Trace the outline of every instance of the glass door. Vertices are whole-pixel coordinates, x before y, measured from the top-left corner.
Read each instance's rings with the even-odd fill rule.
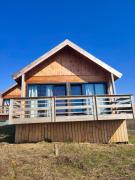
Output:
[[[106,84],[102,83],[98,83],[100,84],[95,84],[95,95],[103,95],[107,94],[107,88]],[[109,109],[107,109],[103,107],[101,108],[99,108],[98,111],[99,114],[106,114],[107,113]],[[100,105],[105,105],[107,100],[108,99],[104,98],[101,97],[100,101]]]
[[[82,88],[81,84],[77,84],[75,85],[71,85],[71,95],[76,96],[82,95]]]
[[[66,94],[66,85],[54,85],[53,88],[53,96],[57,96],[55,97],[60,96],[65,96]]]
[[[103,95],[107,94],[107,89],[106,84],[102,83],[95,83],[95,95]]]
[[[54,85],[53,88],[53,96],[59,97],[60,96],[65,96],[66,94],[66,85]],[[56,103],[57,108],[59,106],[66,106],[66,101],[64,100],[57,100]],[[56,110],[56,114],[59,115],[65,115],[66,110],[63,110],[59,109],[61,110]]]
[[[71,84],[71,95],[75,96],[79,96],[82,95],[82,85],[80,84]],[[83,104],[83,100],[79,99],[75,99],[77,100],[72,100],[71,102],[73,107],[74,106],[81,106]],[[78,108],[76,109],[72,109],[72,112],[74,112],[74,114],[83,113],[83,110]]]

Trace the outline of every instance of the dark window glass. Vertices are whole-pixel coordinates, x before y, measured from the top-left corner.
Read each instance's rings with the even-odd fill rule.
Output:
[[[38,85],[38,97],[45,96],[46,96],[46,85]]]
[[[83,83],[81,84],[76,84],[78,85],[72,84],[71,85],[71,95],[83,95],[81,94],[86,95],[102,95],[107,94],[107,87],[105,83],[87,83],[83,84]]]
[[[71,95],[82,95],[82,89],[81,84],[77,85],[71,85]]]
[[[95,84],[95,95],[102,95],[107,94],[107,91],[106,84],[102,83],[99,83]]]
[[[56,96],[65,96],[66,94],[66,86],[64,85],[54,85],[53,90],[53,95]]]
[[[71,95],[76,96],[82,95],[82,85],[80,84],[73,84],[75,85],[71,85]],[[79,99],[74,99],[76,100],[71,100],[72,106],[81,106],[83,102],[83,100]],[[83,109],[78,109],[80,108],[76,109],[72,109],[71,111],[75,113],[76,114],[84,112],[81,110]]]
[[[9,106],[10,104],[10,99],[4,99],[3,104],[5,106]]]

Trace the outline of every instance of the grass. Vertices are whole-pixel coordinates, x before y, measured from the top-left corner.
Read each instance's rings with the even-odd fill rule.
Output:
[[[135,144],[135,130],[130,130],[128,131],[129,137],[129,143]]]
[[[48,143],[44,142],[24,144],[11,144],[13,140],[14,131],[14,127],[11,128],[8,135],[7,131],[9,130],[9,127],[5,127],[8,128],[0,132],[4,135],[0,137],[9,137],[4,140],[9,140],[10,144],[9,143],[0,143],[0,180],[79,180],[77,179],[90,180],[101,179],[105,180],[107,179],[111,180],[116,180],[120,179],[125,180],[135,179],[135,131],[129,131],[129,142],[133,144],[109,144],[111,145],[92,144],[64,143],[57,143],[59,155],[57,157],[55,154],[54,147],[54,143]]]
[[[63,179],[65,180],[84,179],[135,179],[135,145],[115,145],[117,144],[110,145],[88,144],[66,143],[57,143],[58,147],[59,155],[55,157],[54,148],[54,143],[39,142],[41,143],[21,144],[7,144],[1,143],[0,146],[0,152],[1,156],[0,161],[0,180],[36,180],[41,179],[46,180]]]

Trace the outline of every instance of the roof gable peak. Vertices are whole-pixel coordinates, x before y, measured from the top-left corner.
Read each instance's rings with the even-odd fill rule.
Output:
[[[123,75],[122,74],[102,61],[89,53],[71,41],[67,39],[65,39],[65,40],[46,53],[42,55],[42,56],[38,58],[30,64],[22,69],[22,70],[14,74],[13,77],[15,80],[21,76],[21,75],[26,73],[33,68],[44,61],[45,60],[56,53],[60,50],[64,48],[65,46],[69,46],[73,49],[89,59],[103,68],[113,74],[117,77],[119,78]]]

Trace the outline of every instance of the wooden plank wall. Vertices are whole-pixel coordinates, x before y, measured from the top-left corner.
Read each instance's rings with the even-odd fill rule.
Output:
[[[110,77],[110,74],[101,67],[91,61],[68,47],[67,47],[63,49],[58,53],[48,59],[26,74],[26,83],[41,83],[68,82],[108,82]]]
[[[66,47],[59,52],[57,53],[53,56],[49,58],[39,65],[27,73],[26,74],[25,81],[24,94],[26,97],[26,85],[29,84],[51,83],[55,83],[76,82],[104,82],[109,83],[110,81],[110,73],[105,70],[101,67],[91,61],[68,47]],[[4,99],[17,98],[21,97],[21,87],[20,83],[2,95],[3,100]]]
[[[16,86],[12,88],[8,91],[2,95],[3,100],[4,99],[17,98],[21,97],[21,87],[18,85],[16,85]]]
[[[124,142],[128,142],[128,137],[127,132],[126,121],[124,120],[113,120],[111,121],[93,121],[77,122],[53,123],[33,124],[16,125],[16,129],[15,140],[16,143],[29,142],[36,142],[46,140],[44,141],[65,142],[80,142],[101,143],[109,143]]]

